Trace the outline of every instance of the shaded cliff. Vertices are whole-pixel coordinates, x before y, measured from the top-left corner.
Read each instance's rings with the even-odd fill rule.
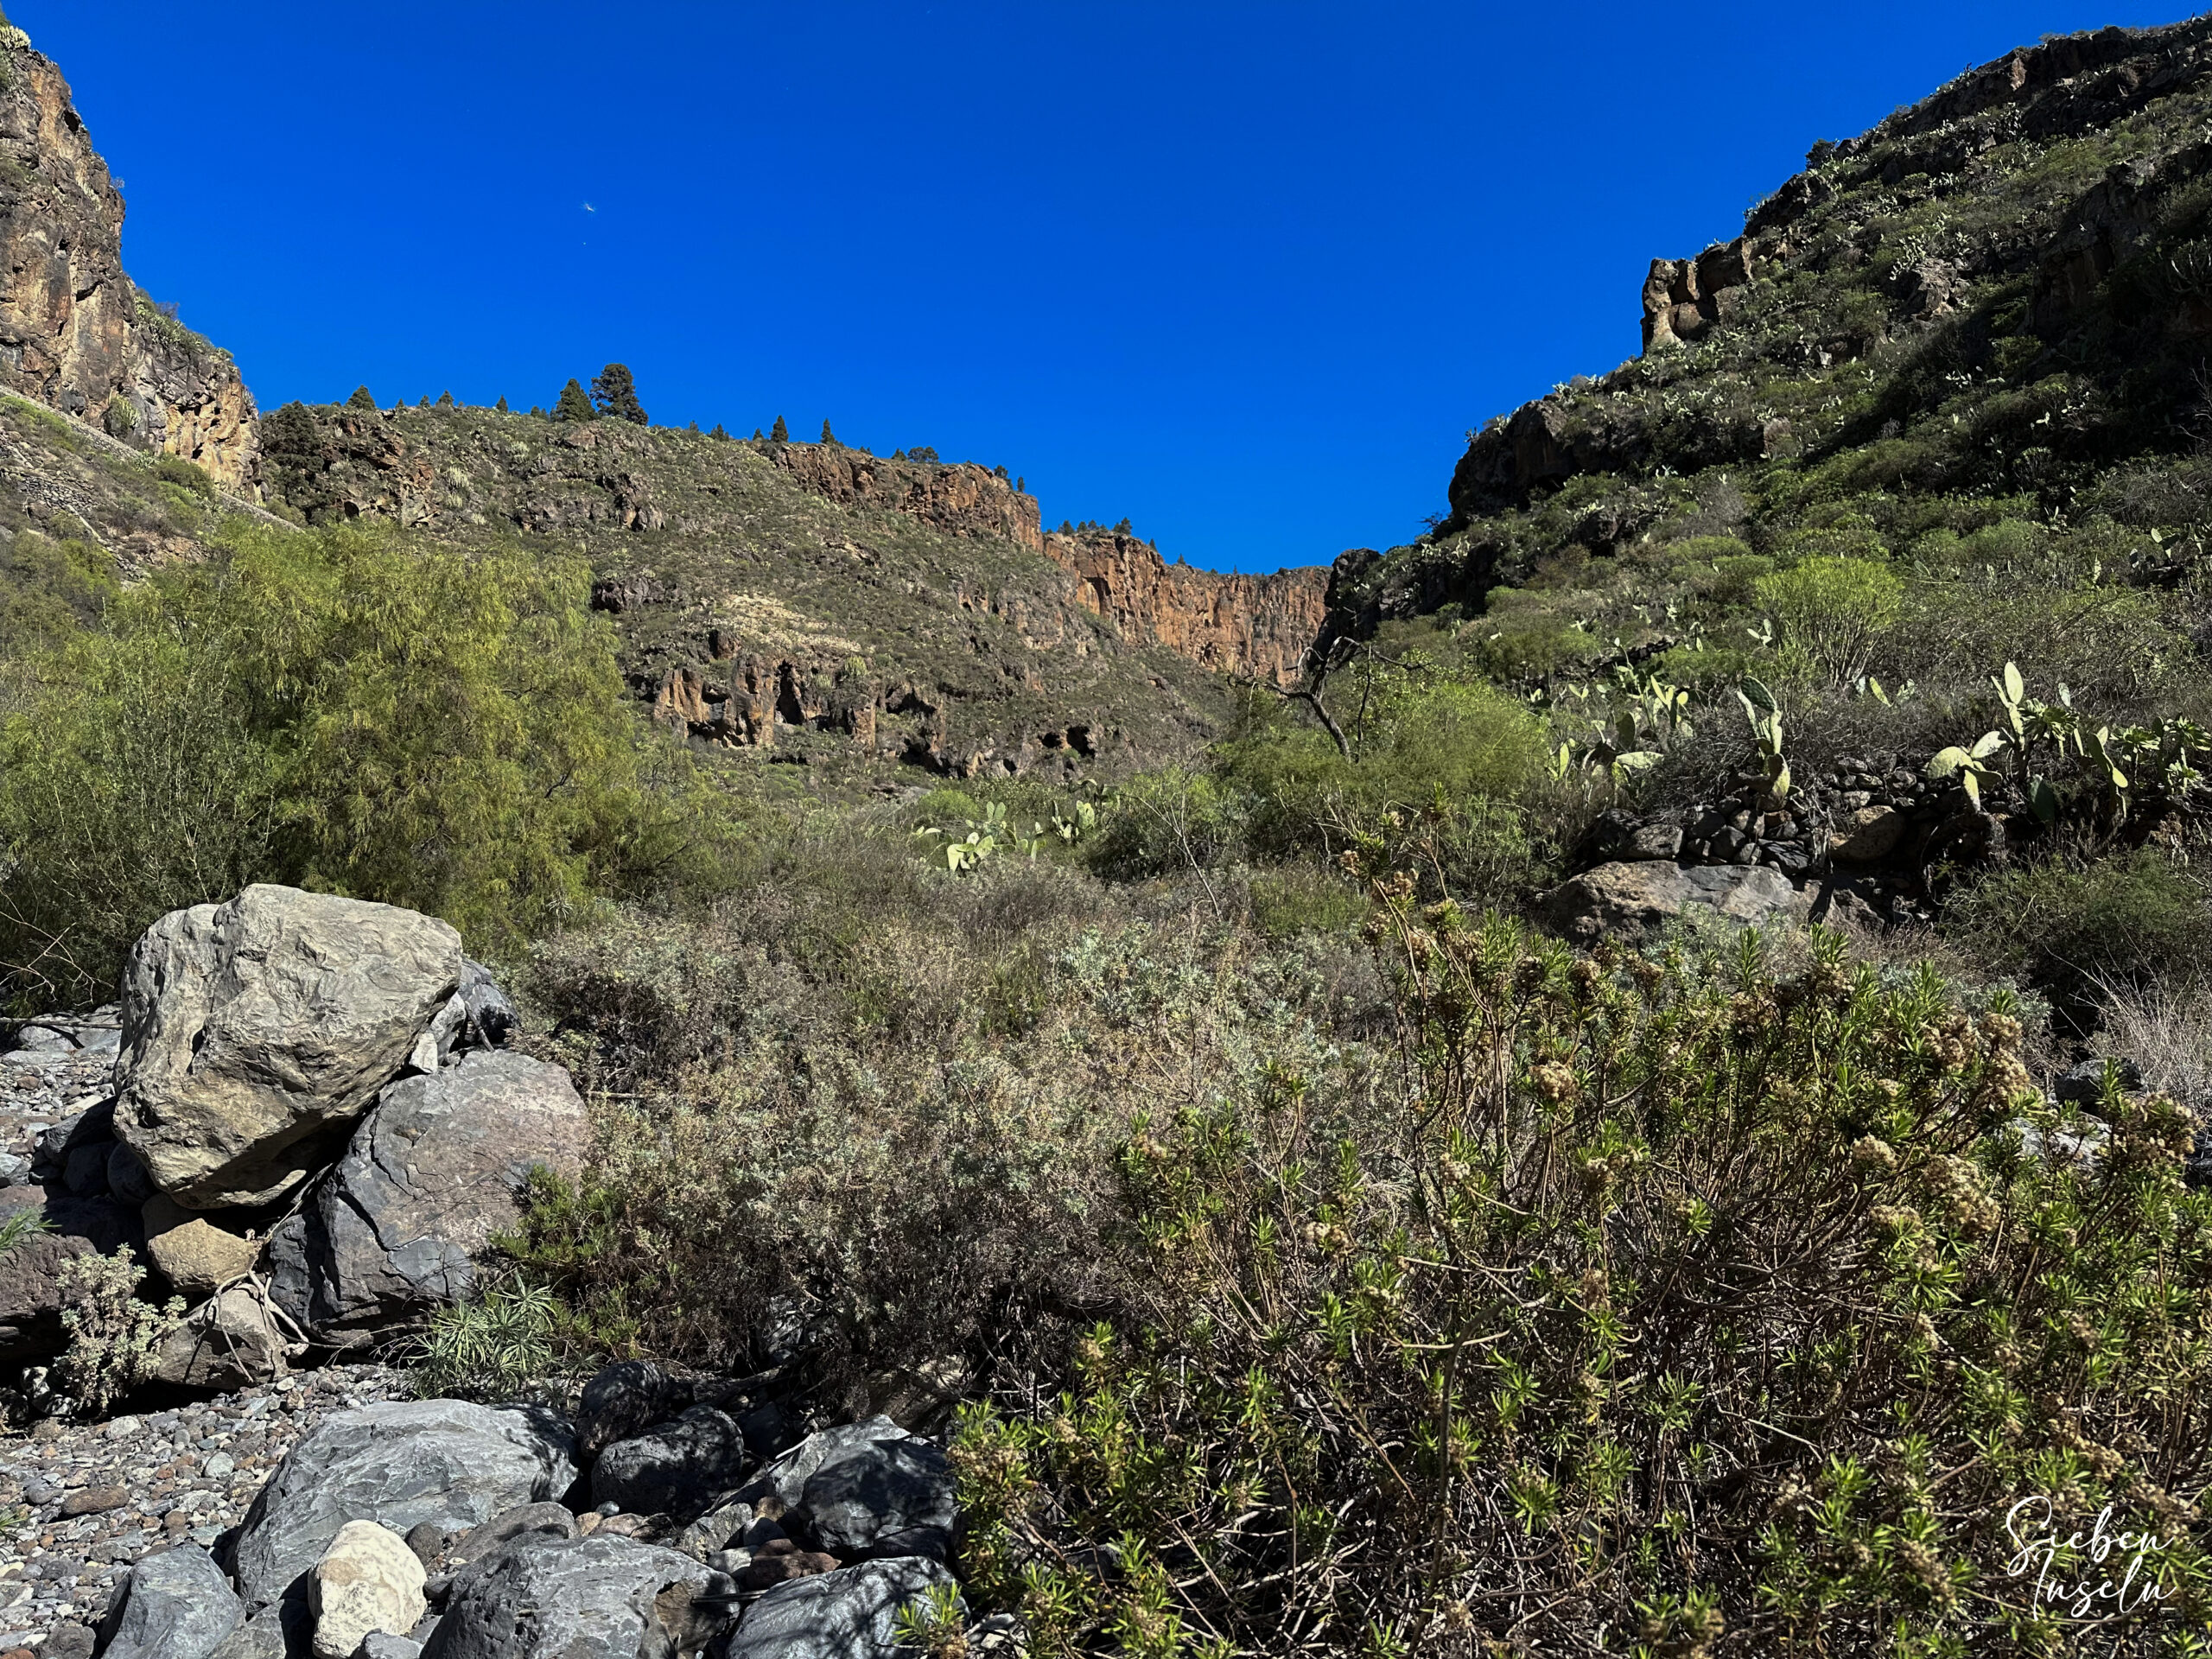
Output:
[[[251,399],[230,356],[179,324],[136,290],[123,270],[120,245],[124,204],[73,104],[68,86],[55,65],[32,48],[22,30],[0,23],[0,385],[92,423],[135,448],[192,459],[229,490],[251,494],[257,473],[257,414]]]

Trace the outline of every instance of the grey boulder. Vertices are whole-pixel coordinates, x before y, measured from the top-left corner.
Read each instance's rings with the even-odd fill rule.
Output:
[[[426,1521],[447,1533],[468,1529],[518,1506],[565,1493],[575,1478],[572,1438],[565,1423],[541,1409],[512,1408],[495,1409],[457,1400],[385,1402],[331,1415],[296,1444],[253,1502],[238,1539],[233,1559],[239,1593],[253,1606],[276,1602],[313,1567],[346,1521],[369,1519],[402,1535]]]
[[[214,1561],[197,1545],[181,1545],[142,1558],[132,1568],[120,1594],[101,1624],[105,1654],[116,1659],[206,1659],[245,1623],[245,1610]]]
[[[927,1555],[942,1560],[950,1551],[956,1509],[954,1480],[944,1451],[929,1441],[906,1437],[857,1442],[836,1450],[806,1478],[795,1514],[819,1549],[848,1563],[877,1556]]]
[[[154,1187],[194,1209],[266,1203],[291,1191],[330,1157],[329,1140],[362,1113],[406,1059],[420,1032],[457,988],[464,960],[458,935],[444,922],[409,911],[275,886],[252,885],[223,906],[199,906],[162,917],[133,947],[124,973],[122,1051],[117,1064],[116,1136],[137,1154]]]
[[[768,1592],[747,1611],[737,1627],[710,1650],[711,1659],[892,1659],[905,1653],[894,1637],[899,1611],[925,1597],[932,1586],[953,1584],[952,1575],[938,1562],[918,1556],[880,1560],[830,1573],[791,1580]]]
[[[440,1303],[465,1299],[477,1285],[474,1261],[493,1234],[519,1221],[518,1193],[536,1166],[573,1179],[581,1171],[591,1134],[586,1109],[564,1069],[505,1051],[474,1051],[435,1073],[410,1076],[390,1086],[354,1133],[342,1160],[320,1180],[305,1206],[276,1230],[270,1244],[272,1289],[279,1303],[320,1342],[341,1349],[360,1346],[423,1318]]]
[[[696,1516],[743,1479],[747,1459],[743,1434],[734,1418],[713,1406],[696,1406],[639,1437],[614,1443],[601,1452],[592,1470],[591,1491],[595,1504],[612,1503],[633,1514],[666,1513],[688,1519]]]
[[[650,1359],[612,1363],[594,1375],[582,1391],[575,1420],[580,1452],[588,1459],[615,1441],[629,1440],[674,1417],[694,1403],[692,1385]]]
[[[879,1415],[863,1421],[816,1432],[767,1463],[734,1495],[734,1499],[758,1504],[762,1498],[773,1496],[784,1510],[796,1509],[801,1503],[807,1481],[829,1459],[848,1447],[908,1439],[907,1433],[887,1416]]]
[[[728,1625],[737,1607],[734,1584],[725,1575],[672,1551],[621,1537],[595,1536],[575,1541],[533,1535],[512,1543],[454,1584],[423,1659],[570,1659],[576,1656],[639,1656],[639,1659],[668,1659],[696,1651]]]
[[[1600,865],[1566,883],[1549,900],[1549,912],[1568,938],[1585,944],[1606,936],[1633,936],[1655,932],[1679,916],[1699,911],[1738,923],[1756,925],[1780,916],[1802,921],[1809,912],[1810,899],[1776,869],[1751,866],[1702,866],[1686,868],[1658,861],[1621,861]]]

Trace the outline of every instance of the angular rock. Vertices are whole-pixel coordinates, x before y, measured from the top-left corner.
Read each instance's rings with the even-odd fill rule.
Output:
[[[56,1233],[28,1236],[0,1257],[0,1360],[14,1361],[60,1353],[67,1344],[60,1322],[62,1299],[59,1275],[63,1266],[79,1256],[99,1253],[95,1240]],[[37,1188],[9,1188],[1,1195],[11,1199],[22,1194],[29,1202],[0,1205],[0,1217],[25,1208],[43,1212],[48,1209]]]
[[[156,1188],[196,1209],[264,1203],[290,1191],[328,1158],[328,1138],[359,1116],[406,1058],[417,1035],[458,985],[463,959],[458,935],[444,922],[397,908],[257,884],[222,906],[201,906],[165,915],[136,944],[125,966],[123,1001],[124,1043],[117,1067],[116,1136],[138,1154]]]
[[[566,1423],[532,1408],[493,1409],[457,1400],[385,1402],[328,1416],[295,1446],[254,1501],[234,1548],[235,1571],[240,1594],[256,1607],[276,1600],[315,1564],[345,1522],[366,1518],[400,1534],[427,1521],[448,1532],[466,1530],[518,1506],[564,1493],[575,1478],[573,1441]]]
[[[464,963],[460,991],[467,1019],[468,1037],[477,1046],[505,1047],[520,1022],[515,1007],[484,966],[472,960]]]
[[[835,1572],[797,1579],[770,1591],[747,1611],[734,1631],[709,1649],[709,1659],[893,1659],[903,1653],[894,1637],[898,1612],[935,1586],[955,1582],[943,1565],[925,1558],[909,1557],[874,1560]]]
[[[229,1391],[285,1374],[293,1348],[276,1316],[254,1290],[242,1284],[194,1308],[164,1342],[157,1363],[157,1377],[165,1383],[200,1389]]]
[[[180,1545],[142,1558],[132,1568],[121,1593],[101,1625],[105,1653],[118,1659],[206,1659],[245,1623],[245,1611],[219,1566],[197,1545]]]
[[[372,1631],[403,1637],[428,1613],[423,1565],[398,1535],[372,1522],[353,1520],[340,1529],[316,1565],[308,1581],[308,1605],[315,1618],[313,1648],[317,1659],[348,1659]]]
[[[259,1252],[258,1244],[216,1227],[203,1219],[194,1219],[184,1225],[148,1236],[148,1254],[153,1264],[189,1302],[212,1295],[220,1287],[249,1269]]]
[[[691,1385],[652,1360],[630,1360],[612,1363],[597,1371],[582,1391],[575,1420],[580,1452],[588,1459],[613,1442],[632,1439],[658,1424],[672,1419],[695,1402]]]
[[[471,1529],[454,1541],[448,1554],[457,1562],[474,1561],[486,1557],[497,1548],[518,1538],[540,1534],[563,1539],[575,1539],[579,1535],[576,1517],[561,1503],[549,1501],[522,1505],[508,1510]]]
[[[861,1422],[817,1432],[768,1462],[732,1495],[732,1500],[760,1504],[764,1497],[774,1497],[780,1510],[793,1510],[800,1503],[807,1480],[834,1454],[850,1446],[906,1439],[906,1432],[886,1416],[878,1415]]]
[[[276,1229],[270,1241],[271,1284],[280,1303],[320,1341],[341,1349],[360,1346],[423,1318],[439,1304],[467,1297],[477,1285],[474,1258],[494,1233],[519,1221],[518,1195],[532,1167],[542,1166],[572,1179],[581,1170],[591,1133],[585,1109],[565,1070],[511,1052],[473,1052],[434,1075],[410,1076],[387,1088],[336,1166],[322,1179],[303,1208]]]
[[[591,1490],[594,1504],[614,1503],[629,1512],[694,1517],[740,1484],[749,1461],[741,1430],[734,1419],[714,1406],[696,1406],[643,1435],[613,1444],[601,1453],[592,1470]]]
[[[1830,846],[1831,857],[1850,862],[1872,862],[1887,856],[1899,846],[1910,823],[1908,816],[1893,806],[1869,804],[1846,814],[1835,826]]]
[[[311,1616],[306,1609],[304,1598],[295,1598],[289,1602],[262,1609],[245,1620],[208,1656],[208,1659],[288,1659],[291,1655],[307,1656],[311,1643]]]
[[[2092,1058],[2075,1064],[2056,1078],[2052,1091],[2055,1098],[2063,1103],[2094,1106],[2102,1100],[2105,1073],[2108,1064],[2113,1068],[2118,1085],[2122,1093],[2139,1093],[2143,1088],[2142,1071],[2132,1058],[2122,1057],[2108,1061],[2102,1058]]]
[[[793,1513],[820,1548],[848,1563],[880,1556],[925,1555],[943,1560],[950,1551],[955,1513],[954,1481],[944,1451],[927,1441],[905,1436],[851,1444],[831,1452],[806,1480]]]
[[[531,1537],[503,1549],[480,1574],[456,1583],[424,1653],[424,1659],[570,1659],[570,1656],[672,1655],[694,1652],[726,1628],[735,1613],[735,1589],[731,1579],[672,1551],[619,1537],[596,1535],[575,1541]]]
[[[1586,944],[1608,935],[1636,935],[1656,931],[1675,917],[1694,910],[1707,910],[1732,921],[1754,925],[1778,916],[1803,919],[1810,906],[1808,897],[1776,870],[1746,866],[1706,866],[1681,868],[1656,861],[1603,864],[1567,882],[1549,901],[1549,912],[1568,938]]]

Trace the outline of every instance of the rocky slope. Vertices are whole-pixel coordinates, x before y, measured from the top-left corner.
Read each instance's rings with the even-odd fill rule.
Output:
[[[1687,259],[1656,259],[1641,292],[1644,354],[1599,378],[1581,376],[1475,432],[1450,481],[1448,518],[1416,544],[1340,560],[1332,592],[1332,632],[1368,635],[1387,621],[1457,605],[1474,612],[1493,587],[1525,584],[1548,561],[1605,560],[1701,532],[1743,536],[1757,549],[1852,510],[1902,541],[1916,532],[1905,501],[1978,498],[2078,528],[2094,519],[2169,529],[2196,516],[2202,485],[2143,482],[2143,467],[2191,454],[2205,430],[2200,366],[2212,325],[2212,255],[2204,202],[2212,19],[2055,39],[1979,67],[1856,138],[1815,146],[1807,166],[1748,214],[1742,235]],[[1630,622],[1624,645],[1659,639],[1666,626]]]
[[[252,400],[230,357],[176,321],[135,289],[121,265],[123,201],[72,102],[70,90],[55,65],[32,48],[22,31],[0,23],[0,384],[57,410],[97,423],[136,448],[191,459],[227,489],[251,494],[257,474],[257,416]]]
[[[845,446],[734,442],[609,420],[570,423],[467,407],[379,410],[293,405],[265,423],[266,479],[272,500],[315,524],[382,519],[463,543],[519,534],[587,556],[596,576],[595,603],[616,620],[632,683],[660,717],[716,746],[804,755],[823,746],[959,775],[1077,772],[1095,758],[1123,764],[1181,753],[1219,728],[1227,700],[1213,673],[1289,676],[1321,619],[1320,571],[1254,579],[1166,566],[1151,546],[1126,537],[1044,535],[1035,500],[992,468],[882,458]]]

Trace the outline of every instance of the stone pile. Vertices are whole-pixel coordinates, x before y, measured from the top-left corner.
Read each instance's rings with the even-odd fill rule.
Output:
[[[1891,925],[1927,921],[1931,914],[1921,872],[1933,862],[1977,861],[2003,842],[2003,817],[1976,810],[1955,782],[1929,779],[1899,759],[1843,757],[1827,770],[1799,778],[1784,802],[1771,801],[1761,776],[1739,777],[1733,790],[1690,804],[1637,814],[1618,809],[1602,815],[1580,849],[1584,870],[1554,898],[1553,912],[1571,937],[1586,942],[1607,932],[1648,931],[1689,908],[1703,906],[1745,922],[1777,916]]]
[[[73,1258],[128,1247],[154,1269],[149,1294],[183,1297],[190,1311],[160,1353],[160,1379],[183,1388],[225,1390],[281,1375],[308,1352],[354,1351],[418,1325],[436,1305],[468,1295],[488,1236],[518,1219],[518,1193],[536,1166],[574,1178],[589,1141],[586,1109],[564,1071],[511,1051],[515,1010],[446,923],[402,909],[258,885],[224,906],[200,906],[162,918],[132,950],[118,1006],[84,1020],[31,1022],[0,1065],[0,1216],[35,1210],[47,1227],[0,1255],[0,1362],[30,1366],[62,1351],[62,1269]]]
[[[101,1652],[122,1659],[543,1659],[582,1652],[746,1659],[893,1659],[899,1614],[931,1592],[965,1624],[949,1557],[957,1515],[945,1451],[883,1416],[799,1436],[779,1408],[753,1403],[740,1383],[692,1382],[633,1361],[594,1377],[573,1417],[535,1404],[488,1407],[455,1400],[385,1402],[326,1414],[290,1446],[236,1529],[177,1528],[168,1548],[143,1555],[116,1586],[99,1620]],[[963,1633],[976,1655],[1020,1651],[1012,1622],[993,1618]],[[80,1635],[48,1649],[90,1645]]]

